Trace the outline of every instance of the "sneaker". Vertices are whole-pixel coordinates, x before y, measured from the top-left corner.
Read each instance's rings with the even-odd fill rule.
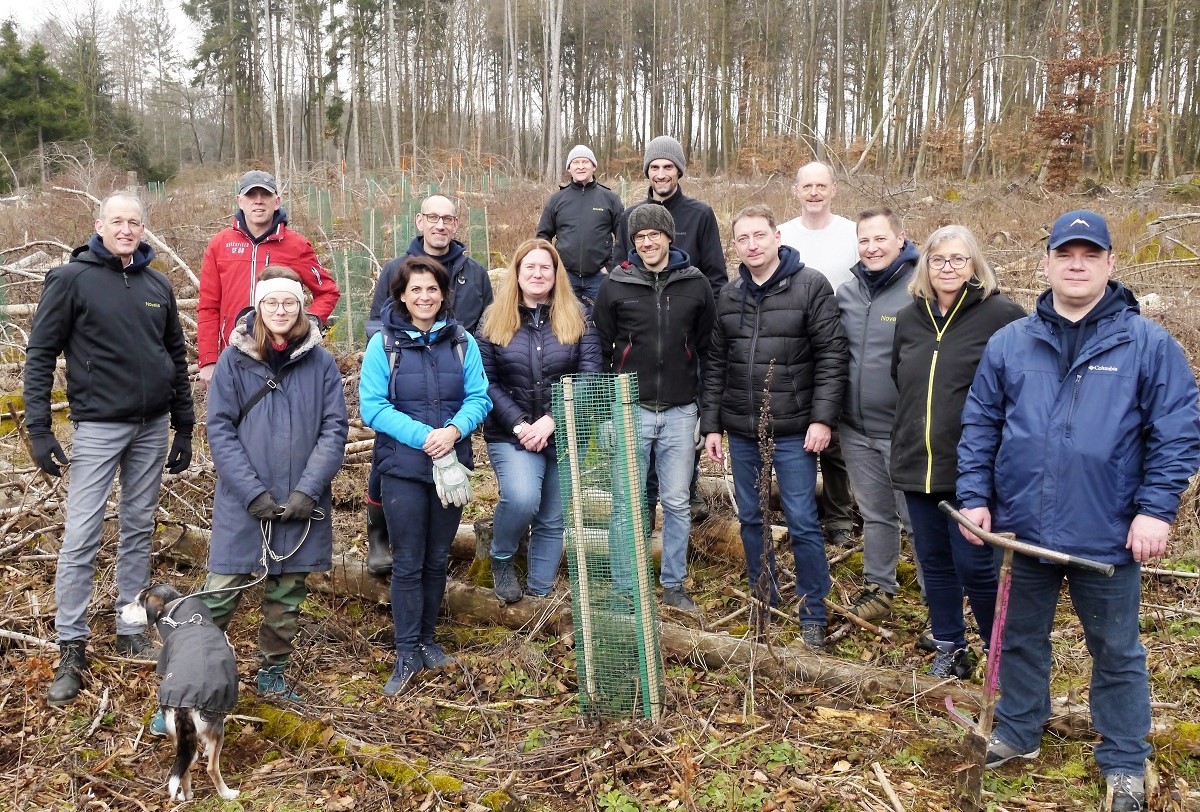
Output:
[[[506,603],[514,603],[520,600],[523,593],[516,574],[512,559],[500,559],[493,557],[491,561],[491,565],[494,588],[494,592],[497,598]]]
[[[699,613],[700,610],[698,606],[682,586],[675,586],[673,587],[664,587],[662,597],[663,604],[687,613]]]
[[[848,608],[851,613],[866,621],[876,621],[890,616],[892,607],[892,596],[875,587],[862,590]]]
[[[856,546],[856,541],[851,530],[847,529],[835,529],[828,532],[826,536],[826,543],[832,546],[846,549]]]
[[[149,735],[160,738],[166,737],[168,733],[163,709],[159,708],[155,712],[150,721],[148,728]]]
[[[286,663],[266,666],[258,670],[256,677],[256,688],[259,696],[295,702],[300,701],[301,697],[290,689],[284,677],[286,669]]]
[[[946,679],[952,677],[963,680],[968,679],[974,670],[975,658],[973,654],[965,644],[959,644],[936,641],[935,645],[936,651],[934,660],[928,672],[931,676],[941,679]]]
[[[434,642],[418,643],[417,649],[424,669],[431,670],[438,670],[455,665],[455,660],[447,655],[441,647]]]
[[[117,634],[116,639],[115,650],[119,655],[157,662],[161,650],[160,646],[151,642],[146,636],[146,631],[134,634],[126,635]]]
[[[86,640],[64,641],[59,643],[60,653],[60,662],[48,692],[47,702],[50,706],[61,706],[73,702],[81,691],[83,680],[82,672],[87,669],[86,648]]]
[[[818,653],[824,653],[826,650],[825,633],[825,626],[813,623],[809,623],[801,625],[801,638],[804,645],[811,651]]]
[[[1140,812],[1144,809],[1145,796],[1143,776],[1121,773],[1115,773],[1105,776],[1106,786],[1106,795],[1100,806],[1100,812]]]
[[[397,661],[393,672],[383,689],[384,696],[394,696],[402,691],[410,684],[417,673],[424,669],[423,661],[417,651],[397,652]]]
[[[1022,753],[1001,739],[994,733],[989,739],[985,763],[985,769],[994,769],[1016,758],[1029,759],[1035,759],[1040,753],[1040,747],[1031,751]]]

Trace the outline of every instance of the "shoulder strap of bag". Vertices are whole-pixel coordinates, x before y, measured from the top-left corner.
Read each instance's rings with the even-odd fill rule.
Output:
[[[295,364],[289,364],[282,369],[276,378],[268,376],[265,384],[246,402],[233,422],[233,427],[237,428],[254,406],[258,404],[266,395],[277,388],[290,372]]]

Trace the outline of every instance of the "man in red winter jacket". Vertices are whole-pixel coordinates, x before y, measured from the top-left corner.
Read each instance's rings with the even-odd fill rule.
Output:
[[[225,347],[241,312],[252,305],[254,283],[266,265],[283,265],[300,275],[301,283],[312,293],[313,301],[307,311],[324,323],[338,302],[340,293],[332,275],[319,264],[311,243],[301,235],[287,227],[287,214],[282,208],[276,180],[267,172],[253,169],[242,176],[237,197],[239,207],[232,225],[222,230],[210,241],[202,260],[197,318],[197,333],[199,376],[205,387],[211,379],[219,354]]]

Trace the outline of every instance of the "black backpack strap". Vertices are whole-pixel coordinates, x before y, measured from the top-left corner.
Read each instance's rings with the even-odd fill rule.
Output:
[[[389,361],[389,376],[393,372],[401,350],[395,341],[394,335],[386,326],[380,330],[383,336],[383,346]],[[465,328],[460,324],[455,323],[455,335],[452,340],[461,367],[465,368],[465,348],[467,341]]]
[[[244,419],[254,406],[273,390],[277,389],[295,365],[290,364],[282,368],[277,377],[268,376],[266,382],[243,406],[233,423],[235,429],[240,426]]]

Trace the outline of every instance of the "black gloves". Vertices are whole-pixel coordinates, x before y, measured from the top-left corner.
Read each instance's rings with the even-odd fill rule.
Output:
[[[317,503],[306,494],[296,490],[291,493],[280,517],[280,521],[305,521],[311,518]]]
[[[186,470],[190,464],[192,457],[192,433],[177,430],[174,436],[173,442],[169,452],[166,464],[166,471],[170,474],[179,474]]]
[[[66,465],[68,460],[64,451],[50,427],[41,427],[29,430],[29,436],[32,448],[33,459],[38,468],[50,475],[57,477],[61,476],[62,471],[59,465]]]
[[[253,500],[248,507],[249,513],[257,519],[265,521],[271,521],[277,518],[277,512],[280,508],[269,492],[264,491]]]

